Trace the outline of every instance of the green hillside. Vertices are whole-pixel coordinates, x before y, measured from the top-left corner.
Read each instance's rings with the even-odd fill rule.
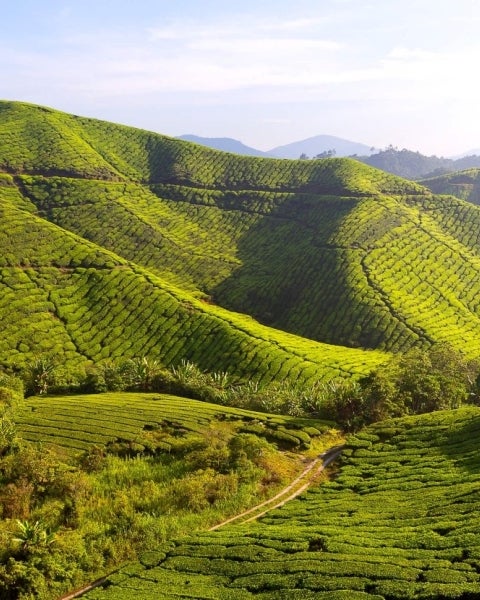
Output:
[[[223,422],[230,423],[235,430],[241,433],[252,433],[290,448],[307,450],[313,445],[317,447],[322,435],[327,433],[331,425],[315,420],[303,419],[220,406],[204,402],[162,394],[122,393],[112,393],[81,396],[58,396],[45,401],[37,397],[28,399],[19,406],[15,414],[19,435],[30,442],[41,442],[49,446],[61,448],[75,454],[87,450],[93,446],[111,448],[117,444],[136,444],[136,454],[174,452],[189,444],[194,445],[209,427],[218,426]]]
[[[445,194],[452,195],[456,197],[470,202],[476,205],[480,205],[480,169],[473,168],[423,180],[421,183],[427,187],[436,194]]]
[[[480,514],[479,510],[480,464],[477,449],[480,415],[479,408],[470,408],[390,421],[375,425],[351,438],[344,450],[340,470],[335,480],[307,492],[303,496],[268,514],[255,523],[226,527],[220,530],[181,538],[145,555],[141,563],[133,564],[111,576],[103,586],[85,595],[89,600],[132,599],[146,600],[157,597],[160,589],[163,599],[178,598],[232,600],[263,599],[387,600],[477,598],[480,587]]]
[[[289,495],[290,483],[310,481],[309,470],[319,466],[314,459],[318,453],[343,439],[330,423],[226,407],[165,394],[119,393],[20,398],[19,382],[2,374],[0,378],[0,596],[3,600],[52,600],[132,560],[174,537],[206,529],[259,504],[274,504],[278,495]],[[7,384],[15,402],[5,407]]]
[[[22,199],[10,187],[0,188],[2,204],[2,228],[0,232],[0,247],[5,250],[0,258],[1,320],[3,335],[0,344],[0,358],[5,366],[20,365],[43,352],[57,355],[67,362],[78,364],[110,358],[152,355],[166,364],[177,363],[183,358],[193,360],[202,368],[208,370],[227,370],[236,375],[246,375],[265,381],[278,377],[304,379],[346,373],[365,372],[386,359],[385,355],[338,348],[317,343],[260,325],[251,319],[211,305],[167,284],[143,269],[28,212]]]
[[[68,360],[94,360],[151,353],[170,363],[187,357],[207,369],[216,366],[268,380],[284,376],[329,378],[339,373],[365,373],[386,355],[347,351],[345,347],[397,352],[447,341],[473,359],[479,355],[480,321],[477,238],[480,212],[470,204],[445,200],[425,188],[350,159],[295,161],[238,156],[125,126],[69,115],[44,107],[3,101],[0,106],[0,198],[5,214],[1,261],[5,269],[5,310],[0,316],[8,331],[0,358],[5,363],[24,359],[36,350],[64,350]],[[37,298],[26,310],[23,294],[11,301],[12,293],[27,286]],[[335,346],[319,345],[283,334],[279,330]],[[214,307],[252,316],[266,327]],[[259,338],[267,349],[253,349]]]
[[[303,460],[338,442],[341,434],[322,421],[266,413],[282,410],[290,415],[321,415],[350,431],[390,416],[456,406],[479,399],[480,317],[480,207],[475,206],[478,172],[472,171],[419,185],[350,159],[300,160],[265,159],[225,153],[143,130],[62,113],[46,107],[5,101],[0,105],[0,445],[0,597],[46,600],[149,550],[142,560],[113,575],[105,585],[89,594],[91,600],[167,598],[380,600],[474,598],[480,588],[479,463],[476,450],[480,413],[475,407],[378,423],[350,438],[337,477],[257,522],[197,535],[192,534],[266,498],[299,474]],[[133,377],[132,369],[151,366],[152,372]],[[49,387],[45,384],[48,369],[56,370]],[[80,394],[128,389],[130,393]],[[205,403],[176,397],[189,394]]]

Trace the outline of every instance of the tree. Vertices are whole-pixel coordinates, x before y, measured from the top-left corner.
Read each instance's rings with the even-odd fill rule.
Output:
[[[335,156],[336,156],[336,150],[334,149],[330,149],[325,151],[324,151],[316,155],[315,158],[320,159],[327,158],[331,158]]]
[[[49,388],[54,382],[56,363],[54,357],[47,355],[42,355],[34,358],[28,367],[25,375],[26,381],[26,395],[42,395],[47,393]]]

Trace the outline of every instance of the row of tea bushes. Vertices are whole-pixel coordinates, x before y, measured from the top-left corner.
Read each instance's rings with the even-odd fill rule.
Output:
[[[108,579],[106,585],[85,595],[92,600],[127,597],[134,592],[137,597],[147,599],[160,590],[166,599],[176,597],[176,585],[184,598],[352,598],[402,600],[418,598],[436,600],[476,597],[480,588],[480,461],[477,450],[480,416],[479,408],[468,408],[377,423],[348,440],[337,477],[265,516],[256,523],[229,527],[176,540]]]

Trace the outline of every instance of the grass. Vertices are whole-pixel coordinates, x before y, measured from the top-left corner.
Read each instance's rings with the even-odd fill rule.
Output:
[[[112,576],[107,585],[85,595],[90,599],[126,598],[135,591],[136,597],[146,600],[162,589],[163,597],[208,598],[352,598],[402,600],[417,598],[444,600],[448,598],[475,597],[480,585],[479,480],[480,465],[476,445],[480,422],[480,411],[477,407],[394,420],[374,425],[348,440],[337,477],[265,516],[255,524],[231,526],[218,531],[183,537],[144,557],[142,561]]]

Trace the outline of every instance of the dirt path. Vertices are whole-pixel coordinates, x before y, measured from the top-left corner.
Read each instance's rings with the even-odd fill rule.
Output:
[[[317,458],[313,460],[301,474],[292,482],[273,497],[210,528],[209,531],[212,531],[231,523],[244,522],[250,522],[262,516],[268,512],[283,505],[297,496],[310,487],[325,467],[338,457],[342,451],[342,447],[334,447],[325,452]]]
[[[342,453],[343,446],[336,446],[328,450],[312,461],[297,478],[273,497],[212,527],[207,531],[213,531],[222,527],[228,524],[244,523],[252,521],[264,515],[270,511],[283,505],[287,502],[293,499],[302,493],[315,482],[319,474]],[[80,589],[62,597],[58,600],[72,600],[103,584],[113,572],[108,575],[103,577]]]

